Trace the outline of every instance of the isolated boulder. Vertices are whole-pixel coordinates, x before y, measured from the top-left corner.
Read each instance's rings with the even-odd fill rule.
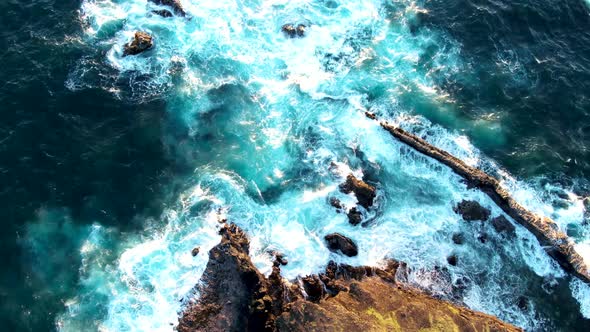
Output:
[[[136,55],[141,53],[149,49],[153,46],[153,38],[150,34],[141,31],[137,31],[134,36],[133,40],[124,46],[124,56],[131,55]]]
[[[336,252],[339,250],[345,255],[350,257],[358,255],[358,248],[356,244],[349,238],[339,233],[333,233],[325,236],[325,239],[328,245],[328,247],[332,252]]]
[[[359,211],[358,211],[356,207],[352,207],[347,214],[348,218],[350,224],[354,225],[358,225],[362,220],[362,213]]]
[[[481,206],[477,201],[472,201],[464,200],[459,203],[453,209],[454,212],[461,215],[465,221],[475,221],[477,220],[484,221],[488,219],[490,215],[490,210]]]
[[[348,194],[352,192],[354,193],[356,197],[359,204],[360,205],[368,209],[369,207],[373,205],[374,198],[376,197],[376,192],[375,187],[368,184],[363,181],[358,179],[354,175],[350,174],[347,177],[346,182],[341,184],[339,188],[344,193]]]

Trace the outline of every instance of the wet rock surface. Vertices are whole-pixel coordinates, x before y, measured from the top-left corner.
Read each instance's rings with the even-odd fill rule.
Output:
[[[352,207],[347,214],[348,219],[350,224],[354,225],[358,225],[362,220],[362,213],[359,211],[358,211],[356,207]]]
[[[124,51],[123,55],[125,56],[132,55],[136,55],[146,51],[153,46],[153,39],[151,35],[145,32],[137,31],[134,36],[133,40],[124,46]]]
[[[345,255],[351,257],[358,255],[358,248],[356,244],[349,238],[339,233],[333,233],[325,236],[325,240],[329,249],[334,252],[341,251]]]
[[[515,232],[515,228],[512,224],[508,219],[501,215],[497,217],[496,217],[491,220],[491,223],[494,229],[499,233],[513,234]]]
[[[347,194],[354,193],[356,197],[359,204],[360,205],[367,209],[373,205],[374,199],[376,196],[376,191],[375,187],[368,184],[363,181],[358,179],[353,175],[349,174],[345,182],[340,185],[339,187],[342,192]]]
[[[186,16],[186,13],[180,1],[178,0],[148,0],[151,2],[157,5],[166,6],[171,8],[174,14],[178,15],[179,16]],[[157,10],[153,12],[155,13],[165,17],[171,17],[170,12],[163,10]],[[167,12],[168,14],[165,13]]]
[[[476,201],[463,200],[459,203],[453,209],[454,212],[461,215],[464,220],[469,221],[484,221],[488,219],[491,213],[489,209],[483,207]]]
[[[234,225],[224,225],[220,232],[222,236],[221,243],[209,251],[209,262],[197,290],[201,295],[198,300],[187,304],[179,320],[178,331],[384,331],[416,331],[421,330],[444,331],[521,331],[515,327],[490,316],[457,306],[451,303],[433,298],[396,280],[396,275],[404,275],[401,271],[407,269],[405,264],[392,260],[387,261],[384,268],[358,267],[330,262],[323,273],[300,278],[293,282],[285,281],[280,274],[280,265],[276,260],[270,275],[267,279],[254,267],[249,256],[249,243],[244,233]]]
[[[292,24],[284,24],[281,28],[281,30],[284,34],[290,38],[303,37],[305,36],[305,34],[307,26],[303,24],[296,24],[298,25]]]

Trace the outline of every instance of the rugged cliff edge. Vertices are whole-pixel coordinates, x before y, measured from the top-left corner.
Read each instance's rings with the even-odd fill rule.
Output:
[[[397,139],[421,153],[438,161],[452,169],[456,173],[465,179],[469,187],[477,188],[486,194],[508,215],[531,232],[538,240],[548,254],[552,257],[567,271],[586,283],[590,283],[590,273],[583,259],[576,251],[573,243],[564,232],[560,231],[556,223],[550,218],[539,216],[529,211],[513,199],[506,189],[501,186],[498,180],[478,169],[470,166],[449,153],[430,144],[423,139],[387,123],[380,122],[381,126]],[[368,112],[364,113],[368,118],[378,121],[374,114]]]
[[[249,256],[249,242],[244,232],[234,225],[225,224],[220,231],[222,237],[221,242],[209,252],[209,261],[200,284],[195,290],[200,296],[196,302],[189,303],[179,320],[178,331],[382,331],[521,331],[515,327],[490,316],[457,306],[451,303],[436,299],[396,281],[396,274],[403,273],[406,265],[392,260],[387,262],[387,268],[354,267],[330,262],[324,273],[300,278],[292,283],[283,279],[280,274],[280,264],[287,263],[278,255],[270,275],[267,279],[253,265]]]

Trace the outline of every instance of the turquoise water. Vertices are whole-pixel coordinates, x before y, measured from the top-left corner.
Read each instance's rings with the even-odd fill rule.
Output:
[[[367,110],[422,137],[473,165],[495,174],[522,205],[552,218],[575,239],[579,252],[590,259],[590,239],[583,204],[586,168],[579,166],[564,186],[552,177],[559,162],[550,155],[545,168],[531,170],[527,156],[517,160],[518,167],[508,168],[512,143],[516,135],[507,117],[494,116],[494,109],[476,109],[472,104],[486,105],[486,96],[466,102],[468,89],[483,88],[476,75],[468,75],[475,65],[468,51],[469,43],[448,30],[428,22],[436,3],[417,1],[292,0],[288,1],[182,1],[189,18],[163,18],[150,12],[158,7],[144,0],[85,0],[76,14],[81,32],[65,42],[89,47],[68,64],[64,86],[73,93],[99,89],[121,103],[141,106],[118,112],[147,112],[140,107],[163,99],[165,107],[161,128],[150,144],[162,144],[165,154],[180,170],[163,195],[162,214],[149,217],[132,213],[136,227],[126,228],[98,213],[84,218],[63,207],[42,206],[23,228],[20,242],[32,258],[28,263],[40,282],[39,298],[47,292],[61,300],[55,311],[55,326],[62,331],[171,331],[207,263],[207,251],[219,241],[217,220],[225,218],[241,226],[250,237],[253,261],[265,274],[271,271],[270,249],[284,253],[290,262],[283,269],[283,277],[291,278],[321,271],[330,259],[356,265],[377,265],[387,256],[407,262],[412,269],[407,282],[444,298],[454,299],[473,309],[492,314],[528,330],[578,330],[590,327],[590,287],[568,277],[545,253],[535,238],[517,224],[514,239],[496,234],[490,225],[466,224],[451,209],[461,199],[475,199],[492,210],[492,217],[502,213],[483,193],[468,189],[453,172],[395,141],[363,113]],[[375,208],[363,212],[368,222],[364,227],[354,227],[327,202],[333,196],[352,207],[355,197],[339,193],[338,186],[350,172],[376,185],[378,192]],[[352,237],[359,246],[359,256],[350,258],[329,252],[323,242],[324,235],[336,231]],[[494,70],[502,71],[516,87],[528,86],[534,80],[508,50]],[[153,34],[155,47],[142,55],[122,57],[123,46],[138,29]],[[305,38],[286,38],[279,28],[286,23],[306,23]],[[466,244],[457,247],[450,237],[458,231],[466,233]],[[113,201],[122,200],[121,209],[135,210],[134,204],[127,205],[125,197],[112,196]],[[458,266],[449,266],[445,259],[453,253],[460,257]],[[138,186],[139,195],[150,195],[155,189]],[[130,169],[140,172],[144,164],[130,161]],[[192,258],[191,249],[199,245],[202,254]],[[518,307],[522,296],[529,300],[527,308]],[[483,232],[489,237],[483,244],[476,237]],[[50,260],[40,259],[50,249]],[[522,137],[535,138],[523,129]],[[466,109],[481,114],[476,119]],[[450,83],[466,85],[462,90]],[[525,122],[515,113],[512,119]],[[459,283],[467,285],[458,293]],[[551,151],[560,150],[557,142]]]

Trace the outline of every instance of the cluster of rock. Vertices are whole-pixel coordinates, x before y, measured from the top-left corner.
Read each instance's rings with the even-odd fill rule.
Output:
[[[552,219],[534,214],[519,204],[501,184],[498,180],[479,169],[468,165],[458,158],[445,151],[434,146],[423,139],[385,122],[380,122],[380,126],[401,142],[411,147],[415,150],[445,165],[464,179],[467,184],[468,188],[476,188],[489,196],[500,209],[515,221],[523,226],[535,236],[548,254],[559,263],[562,268],[586,283],[590,283],[590,271],[583,258],[576,250],[574,244]],[[369,112],[364,113],[368,118],[378,121],[377,116]],[[495,222],[502,222],[501,219]]]
[[[303,37],[305,34],[306,29],[306,25],[302,24],[294,25],[296,24],[286,24],[281,27],[281,31],[287,36],[290,38]]]
[[[196,331],[331,331],[338,330],[361,331],[412,331],[425,330],[448,331],[521,331],[514,326],[501,322],[497,318],[470,310],[429,296],[398,281],[395,276],[403,273],[406,265],[393,260],[388,261],[385,268],[355,267],[330,262],[324,273],[308,276],[291,282],[281,278],[280,265],[288,263],[278,255],[268,279],[256,269],[249,256],[249,242],[243,231],[236,226],[226,224],[220,230],[221,242],[209,252],[209,261],[200,283],[194,291],[201,296],[194,302],[187,302],[176,329],[181,332]]]

